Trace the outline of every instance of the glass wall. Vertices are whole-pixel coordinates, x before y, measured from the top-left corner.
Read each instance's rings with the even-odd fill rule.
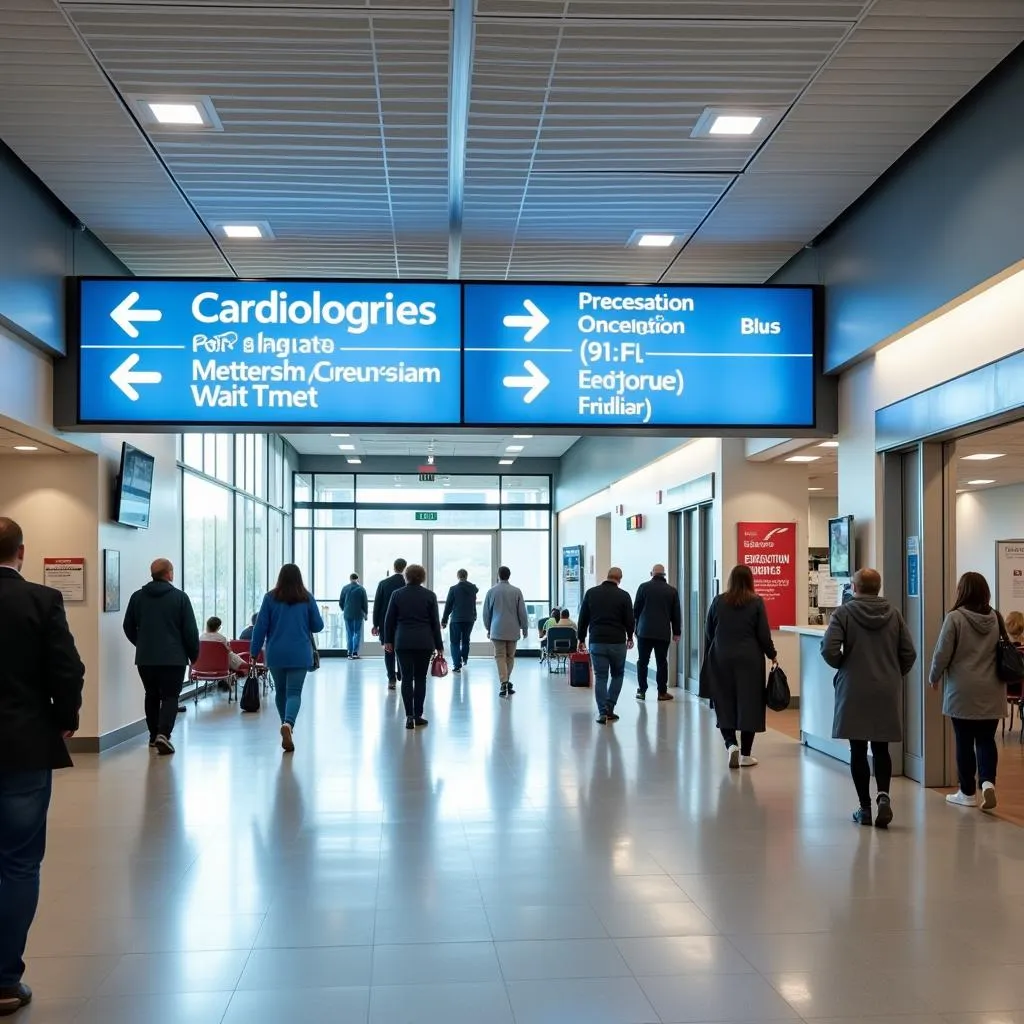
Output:
[[[180,579],[193,604],[201,629],[210,616],[221,617],[225,634],[236,637],[257,610],[280,565],[291,559],[291,478],[296,462],[294,451],[279,436],[260,434],[185,434],[180,438],[179,455],[182,483],[183,557]]]
[[[498,564],[508,564],[513,572],[512,582],[522,589],[530,611],[531,635],[526,647],[537,648],[536,623],[548,610],[551,598],[551,482],[548,476],[438,474],[433,481],[421,480],[417,474],[296,473],[293,480],[295,560],[312,583],[327,626],[322,647],[341,650],[346,642],[337,599],[351,572],[358,572],[372,602],[376,586],[398,556],[426,566],[429,586],[442,602],[458,568],[466,568],[480,589],[480,600],[494,581]],[[476,640],[485,640],[481,629]]]

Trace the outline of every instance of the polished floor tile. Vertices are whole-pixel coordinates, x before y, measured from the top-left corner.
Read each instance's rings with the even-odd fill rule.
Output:
[[[601,729],[592,721],[591,697],[523,662],[514,700],[498,700],[493,663],[479,659],[457,680],[430,681],[426,730],[407,733],[398,697],[383,686],[379,658],[352,663],[328,660],[306,688],[293,755],[282,755],[272,705],[247,717],[216,697],[190,709],[175,732],[177,755],[158,759],[136,740],[57,776],[40,908],[30,941],[27,979],[38,1002],[15,1020],[32,1024],[617,1024],[741,1024],[793,1020],[853,1024],[1024,1024],[1024,831],[1008,822],[948,809],[940,796],[896,779],[894,826],[885,834],[849,825],[852,792],[847,769],[776,732],[757,738],[758,769],[730,773],[709,711],[687,698],[648,707],[623,704],[621,722]]]

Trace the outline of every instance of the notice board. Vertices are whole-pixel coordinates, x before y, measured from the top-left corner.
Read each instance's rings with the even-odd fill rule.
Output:
[[[795,522],[781,523],[739,522],[738,527],[738,561],[750,568],[754,578],[755,590],[764,600],[771,629],[776,630],[783,626],[797,625],[797,563],[796,554],[797,526]]]

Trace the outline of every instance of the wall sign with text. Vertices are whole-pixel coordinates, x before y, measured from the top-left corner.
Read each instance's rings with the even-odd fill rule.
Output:
[[[773,523],[760,523],[742,522],[737,524],[738,538],[738,561],[750,568],[754,578],[755,591],[764,599],[770,626],[773,630],[797,624],[797,587],[798,569],[796,556],[797,526],[795,522]]]

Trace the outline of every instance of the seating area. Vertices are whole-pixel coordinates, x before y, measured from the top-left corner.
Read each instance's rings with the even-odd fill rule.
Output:
[[[198,704],[201,689],[203,697],[208,693],[210,684],[227,684],[228,704],[238,700],[238,681],[249,673],[250,642],[246,640],[234,639],[228,642],[228,646],[213,640],[200,641],[200,651],[198,659],[190,666],[189,677],[194,704]],[[265,695],[270,683],[270,675],[265,660],[265,655],[262,650],[257,657],[254,667]],[[245,670],[232,671],[230,664],[230,653],[238,654],[245,663]]]

